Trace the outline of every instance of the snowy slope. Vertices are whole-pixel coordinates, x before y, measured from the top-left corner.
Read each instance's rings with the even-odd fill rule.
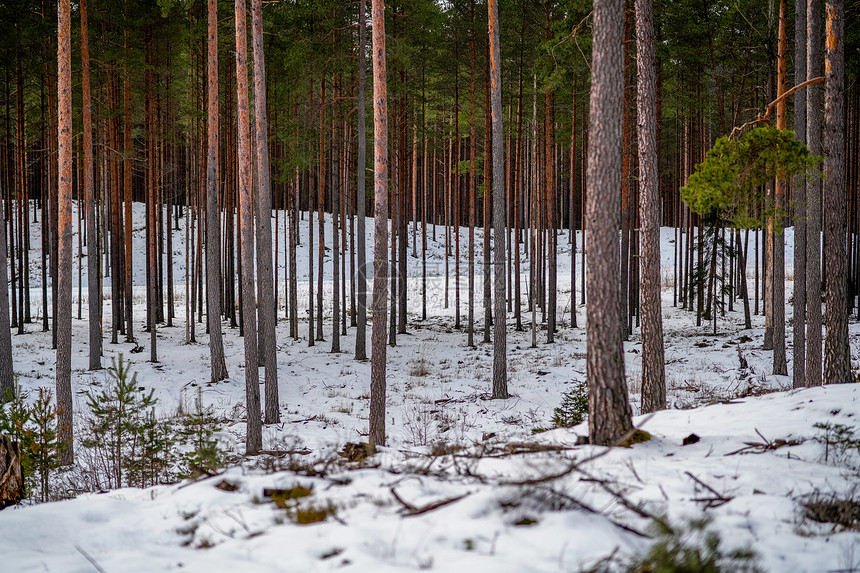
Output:
[[[466,346],[465,332],[454,329],[454,261],[450,260],[449,306],[445,307],[444,230],[439,226],[435,243],[428,232],[428,320],[421,321],[421,259],[409,257],[409,332],[388,349],[388,450],[373,459],[369,469],[336,469],[326,478],[301,477],[290,471],[267,473],[254,461],[207,481],[139,490],[130,489],[0,512],[0,571],[93,571],[82,550],[107,571],[228,571],[324,571],[339,568],[358,571],[428,568],[443,571],[578,571],[619,549],[619,557],[640,553],[650,542],[618,526],[648,531],[648,521],[635,515],[578,471],[546,485],[558,493],[504,484],[551,473],[601,450],[586,445],[559,452],[520,453],[476,460],[472,454],[494,452],[511,442],[572,447],[584,427],[532,435],[532,430],[551,427],[552,412],[573,382],[585,379],[585,308],[577,308],[580,329],[570,329],[570,248],[564,235],[559,237],[559,329],[555,344],[545,344],[546,330],[537,331],[538,346],[531,349],[531,331],[515,332],[509,315],[509,401],[490,401],[491,345]],[[816,489],[844,494],[858,478],[848,460],[824,462],[824,445],[811,439],[821,432],[812,425],[830,420],[856,427],[860,408],[857,384],[788,392],[791,378],[770,375],[771,352],[761,350],[763,318],[753,316],[753,330],[743,330],[740,303],[719,322],[716,336],[711,325],[695,326],[695,315],[672,306],[673,229],[663,229],[664,319],[669,410],[638,422],[655,437],[630,449],[617,449],[585,465],[590,475],[615,481],[629,499],[677,524],[702,514],[705,503],[693,499],[712,496],[687,471],[732,501],[706,511],[728,547],[753,546],[767,571],[828,571],[860,566],[860,536],[809,522],[802,517],[801,498]],[[279,384],[282,424],[264,427],[264,449],[309,448],[303,462],[330,458],[347,442],[366,441],[370,366],[353,360],[354,328],[341,340],[342,354],[330,354],[331,322],[330,292],[326,292],[324,343],[289,339],[286,320],[278,323]],[[133,362],[141,387],[154,389],[164,414],[189,405],[199,390],[226,423],[220,438],[222,447],[241,453],[244,434],[244,355],[239,331],[225,326],[225,349],[230,380],[209,384],[209,353],[204,325],[197,324],[198,343],[185,344],[184,231],[174,233],[177,326],[158,328],[159,364],[147,363],[148,352],[130,355],[133,344],[105,344],[105,364],[120,353]],[[14,368],[24,391],[54,384],[50,333],[38,332],[39,320],[13,339]],[[298,526],[262,496],[263,487],[291,487],[295,482],[314,486],[311,503],[333,502],[338,514],[321,524]],[[80,413],[85,389],[105,384],[105,372],[87,372],[87,322],[73,319],[73,384]],[[135,325],[141,345],[148,346],[149,336],[141,336],[144,318],[143,210],[135,205]],[[300,336],[307,337],[307,220],[303,221],[298,259]],[[624,347],[633,412],[638,414],[639,330]],[[766,439],[805,440],[799,445],[765,452],[728,455],[751,441],[759,442]],[[406,517],[390,489],[416,507],[468,494],[464,499],[418,516]],[[465,320],[467,230],[461,230],[461,314]],[[476,341],[481,341],[483,321],[481,266],[476,277]],[[34,265],[31,284],[34,319],[39,317],[41,290]],[[431,456],[433,444],[464,447],[457,455]],[[851,325],[852,363],[860,359],[859,327]],[[606,515],[576,509],[557,493],[571,496]],[[279,276],[283,317],[284,248],[281,228]],[[695,431],[703,440],[681,448],[682,439]],[[214,486],[226,479],[240,489],[224,493]],[[787,267],[791,265],[791,230],[786,231]],[[110,299],[105,299],[105,325],[110,325]],[[538,521],[530,526],[513,525],[525,517]],[[477,252],[482,254],[481,229],[477,229]],[[323,270],[331,277],[329,250]],[[577,252],[577,291],[581,279]]]

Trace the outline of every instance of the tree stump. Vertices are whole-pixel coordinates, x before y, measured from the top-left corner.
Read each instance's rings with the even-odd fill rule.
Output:
[[[19,448],[19,443],[4,435],[0,435],[0,509],[16,504],[23,498],[24,490],[24,486],[21,463]]]

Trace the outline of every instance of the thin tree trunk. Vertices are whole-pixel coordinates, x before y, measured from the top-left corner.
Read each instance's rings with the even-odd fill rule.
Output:
[[[147,66],[145,74],[146,94],[145,110],[146,114],[146,151],[145,155],[146,163],[146,224],[147,295],[146,299],[147,309],[147,321],[150,334],[150,362],[157,362],[157,349],[156,324],[158,320],[157,306],[157,285],[158,281],[157,270],[157,221],[156,217],[157,209],[157,204],[155,180],[155,129],[154,124],[156,115],[154,111],[153,90],[152,56],[153,52],[151,28],[147,27],[145,34],[146,53],[145,57]]]
[[[787,182],[783,176],[778,176],[775,186],[775,204],[776,214],[774,218],[775,229],[773,243],[773,280],[771,284],[773,291],[773,373],[777,375],[788,375],[785,340],[785,251],[782,218],[781,212],[785,204],[787,189]],[[777,97],[782,96],[786,89],[787,66],[786,62],[787,42],[787,0],[780,0],[779,18],[778,49]],[[786,129],[786,102],[783,98],[777,105],[777,129]]]
[[[793,315],[793,386],[797,388],[805,386],[806,320],[806,206],[805,182],[803,176],[797,176],[794,182],[794,253]],[[795,86],[806,81],[806,0],[795,0]],[[800,89],[794,96],[794,129],[799,143],[806,144],[806,93]]]
[[[332,127],[332,143],[331,156],[332,160],[331,175],[332,211],[331,215],[332,237],[332,275],[333,279],[332,308],[332,340],[331,353],[340,353],[340,316],[341,312],[340,305],[340,252],[339,219],[340,203],[342,191],[339,178],[339,155],[337,125],[337,120],[333,116]],[[334,94],[336,100],[337,94],[336,90]]]
[[[809,177],[806,193],[806,287],[807,314],[806,351],[806,370],[805,383],[809,386],[821,385],[822,381],[822,327],[821,304],[821,197],[822,183],[818,177]],[[820,2],[807,0],[807,80],[820,76],[822,65],[821,40],[821,11]],[[813,85],[806,88],[807,104],[807,146],[813,155],[821,155],[822,117],[822,94],[819,86]]]
[[[133,285],[132,270],[133,252],[132,239],[133,235],[132,214],[133,189],[132,184],[132,156],[133,152],[131,131],[132,118],[131,95],[130,72],[126,63],[123,74],[123,181],[125,216],[124,241],[125,239],[124,264],[125,290],[124,295],[125,324],[126,342],[135,342],[133,332]],[[126,30],[124,51],[128,52],[127,43],[128,33]],[[119,276],[113,278],[118,280]]]
[[[359,17],[359,67],[358,74],[359,82],[357,120],[357,133],[358,145],[356,174],[357,178],[356,225],[357,262],[358,269],[357,300],[358,324],[355,343],[355,360],[366,360],[367,290],[366,233],[365,229],[366,221],[366,192],[365,188],[366,174],[366,127],[365,122],[366,64],[365,60],[366,50],[366,0],[360,0]]]
[[[493,384],[492,398],[504,399],[508,397],[506,367],[506,350],[505,271],[505,246],[507,234],[505,220],[505,213],[503,133],[501,91],[501,63],[498,0],[488,0],[488,13],[490,48],[491,103],[492,120],[493,166],[493,248],[495,270],[494,287]],[[485,235],[484,240],[489,242],[489,237]]]
[[[101,329],[101,297],[99,281],[99,268],[100,262],[98,240],[98,233],[94,184],[92,120],[90,89],[90,65],[88,35],[87,0],[80,1],[81,26],[81,46],[82,68],[84,164],[84,176],[86,195],[86,218],[88,269],[88,310],[89,332],[89,370],[101,369],[102,334]],[[5,324],[1,319],[0,324]]]

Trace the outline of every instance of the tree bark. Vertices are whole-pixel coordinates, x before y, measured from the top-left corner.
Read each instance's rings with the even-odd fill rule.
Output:
[[[86,220],[88,271],[89,368],[91,370],[101,369],[102,336],[101,329],[101,297],[99,279],[99,270],[100,264],[95,192],[94,187],[92,120],[90,85],[90,66],[88,32],[87,0],[81,0],[80,5],[81,30],[82,84],[83,99],[82,104],[83,119],[84,175],[86,206]]]
[[[505,245],[507,237],[505,215],[503,132],[501,90],[501,66],[498,0],[488,0],[488,14],[490,49],[490,62],[493,162],[493,227],[494,285],[493,380],[492,398],[504,399],[508,397],[506,367],[506,317],[505,302],[506,298],[505,267]],[[485,236],[484,240],[489,242],[489,237]]]
[[[261,0],[252,0],[252,27],[254,70],[254,96],[256,137],[257,185],[258,194],[256,203],[258,224],[257,230],[258,242],[257,256],[260,299],[259,304],[261,352],[264,356],[265,372],[265,423],[271,424],[280,422],[278,385],[276,325],[277,313],[274,298],[272,251],[272,229],[271,225],[272,203],[268,137],[266,76],[264,52],[262,6]]]
[[[133,252],[132,239],[133,235],[132,214],[133,189],[132,184],[132,161],[133,157],[132,134],[132,116],[130,71],[126,62],[123,75],[123,168],[124,214],[125,222],[124,232],[125,248],[123,261],[125,282],[124,301],[126,342],[135,342],[133,334],[133,281],[132,270]],[[127,58],[127,45],[128,31],[126,31],[124,48]],[[119,276],[115,276],[113,280],[119,280]]]
[[[851,373],[848,334],[846,239],[844,121],[844,0],[829,0],[826,4],[824,146],[824,186],[823,193],[825,264],[827,275],[825,294],[826,312],[825,316],[826,330],[824,357],[824,383],[849,383],[854,381]]]
[[[794,271],[793,296],[793,387],[797,388],[805,386],[806,322],[806,205],[805,182],[803,176],[797,176],[794,182]],[[807,80],[806,60],[807,56],[806,43],[806,7],[805,0],[795,0],[795,86]],[[798,90],[794,97],[794,128],[797,139],[801,144],[806,144],[806,94],[804,90]]]
[[[0,435],[0,510],[8,506],[14,505],[22,500],[25,492],[20,453],[20,443],[4,435]]]
[[[656,71],[653,14],[653,0],[636,0],[636,39],[638,76],[637,81],[637,113],[639,169],[640,238],[641,242],[640,260],[641,278],[640,292],[641,302],[642,370],[641,400],[643,413],[665,409],[666,399],[663,335],[661,310],[660,257],[660,200],[658,172],[656,126]]]
[[[207,78],[208,86],[207,145],[207,240],[206,253],[207,323],[209,331],[210,366],[211,381],[216,382],[228,378],[224,354],[221,317],[221,263],[220,210],[218,196],[218,182],[219,176],[218,149],[220,145],[219,117],[217,0],[208,0],[208,71]]]
[[[61,444],[59,459],[60,465],[71,465],[74,461],[73,424],[73,405],[71,381],[71,369],[72,259],[72,85],[70,0],[60,0],[58,12],[58,171],[59,177],[58,200],[58,230],[59,246],[57,320],[56,386],[58,419],[58,440]]]
[[[387,154],[388,124],[384,0],[372,0],[372,24],[374,127],[374,172],[375,230],[373,310],[371,340],[371,389],[369,427],[369,441],[372,446],[385,444],[385,435],[386,353],[387,290],[388,192],[388,161]]]
[[[357,155],[357,194],[356,209],[357,213],[356,234],[358,275],[357,282],[357,306],[358,320],[355,344],[355,360],[366,360],[367,290],[366,234],[365,230],[366,220],[365,206],[366,202],[365,178],[366,152],[365,100],[366,86],[366,64],[365,60],[366,52],[366,0],[360,0],[359,15],[359,51],[357,129],[358,148]]]
[[[591,96],[590,105],[590,140],[588,160],[587,227],[589,233],[587,331],[587,361],[589,404],[589,431],[592,444],[611,445],[632,429],[624,369],[621,304],[617,280],[619,265],[618,234],[619,220],[624,68],[623,56],[624,0],[596,0],[594,10],[594,29]]]
[[[773,251],[772,255],[773,267],[771,287],[772,293],[773,329],[773,374],[778,375],[787,375],[785,336],[785,255],[782,209],[784,208],[787,189],[787,181],[778,175],[775,185],[775,205],[776,213],[773,219]],[[777,93],[777,97],[782,96],[786,89],[787,66],[786,62],[787,42],[787,0],[780,0],[778,42]],[[784,97],[777,106],[777,128],[786,129],[786,102]]]
[[[256,453],[262,446],[262,430],[260,413],[259,378],[257,348],[256,313],[254,291],[254,247],[252,177],[251,170],[249,103],[248,88],[246,21],[245,0],[235,0],[235,11],[237,97],[238,117],[237,160],[241,236],[242,292],[245,364],[246,402],[247,425],[246,430],[246,450],[248,454]]]
[[[807,314],[806,349],[806,370],[805,383],[809,386],[821,385],[822,381],[822,338],[821,289],[821,180],[817,177],[809,177],[806,193],[806,287]],[[820,3],[816,0],[807,0],[807,80],[819,76],[822,66],[821,41],[821,12]],[[818,85],[806,88],[807,104],[807,145],[812,155],[821,155],[822,92]]]

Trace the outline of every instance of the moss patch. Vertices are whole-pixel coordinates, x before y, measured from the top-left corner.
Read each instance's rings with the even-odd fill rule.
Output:
[[[646,442],[650,440],[652,436],[649,432],[639,429],[634,429],[634,430],[631,436],[622,442],[618,444],[621,447],[631,448],[634,444]]]

